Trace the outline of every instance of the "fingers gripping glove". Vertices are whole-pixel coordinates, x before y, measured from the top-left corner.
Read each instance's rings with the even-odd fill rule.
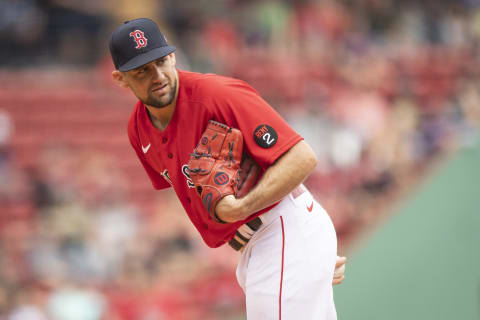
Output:
[[[240,174],[241,170],[240,165],[242,159],[243,139],[242,133],[237,129],[229,127],[216,121],[210,120],[207,127],[194,151],[191,155],[188,164],[188,169],[191,179],[194,183],[197,192],[201,197],[204,207],[212,218],[218,222],[225,223],[215,214],[215,208],[218,202],[224,197],[228,195],[237,195],[241,179]]]

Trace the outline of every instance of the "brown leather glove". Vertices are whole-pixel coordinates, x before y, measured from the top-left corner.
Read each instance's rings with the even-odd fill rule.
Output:
[[[216,121],[210,120],[207,127],[194,151],[191,155],[188,165],[188,171],[198,193],[202,200],[204,206],[212,218],[218,222],[225,223],[216,216],[215,209],[218,202],[227,195],[242,196],[246,194],[256,180],[255,174],[258,174],[258,167],[251,163],[251,159],[243,165],[249,170],[244,170],[242,175],[241,165],[243,146],[243,137],[241,132],[237,129],[229,127]]]

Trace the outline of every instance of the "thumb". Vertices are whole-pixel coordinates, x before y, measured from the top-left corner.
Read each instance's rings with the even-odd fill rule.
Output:
[[[344,257],[337,256],[335,268],[339,268],[340,267],[346,263],[347,259],[348,258]]]

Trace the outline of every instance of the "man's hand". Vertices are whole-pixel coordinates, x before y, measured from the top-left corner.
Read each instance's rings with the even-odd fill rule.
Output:
[[[235,222],[244,219],[248,217],[248,214],[244,215],[242,211],[241,199],[236,199],[234,195],[229,195],[222,198],[218,203],[215,209],[216,215],[223,221],[229,223]]]
[[[344,275],[345,273],[345,264],[347,260],[347,258],[345,257],[341,257],[337,256],[336,264],[334,273],[334,277],[332,283],[332,285],[337,285],[342,283],[345,277]]]
[[[265,171],[262,177],[248,193],[238,199],[227,196],[217,202],[216,211],[217,217],[226,222],[233,222],[246,219],[250,215],[271,205],[281,200],[299,185],[310,173],[314,168],[317,162],[317,159],[312,149],[303,139],[286,152],[272,165]]]

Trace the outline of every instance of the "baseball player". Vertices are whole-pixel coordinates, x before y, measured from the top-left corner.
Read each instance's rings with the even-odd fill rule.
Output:
[[[212,74],[200,74],[176,69],[175,47],[169,45],[153,20],[142,18],[125,22],[112,33],[109,46],[115,69],[111,75],[117,84],[132,91],[139,98],[128,123],[128,134],[131,144],[150,179],[155,189],[173,188],[193,224],[209,247],[216,248],[227,243],[241,254],[237,270],[237,280],[246,294],[247,319],[337,319],[333,298],[332,283],[342,283],[345,258],[338,258],[335,229],[327,213],[302,184],[316,165],[316,157],[307,143],[246,82]],[[338,274],[334,277],[335,266]]]

